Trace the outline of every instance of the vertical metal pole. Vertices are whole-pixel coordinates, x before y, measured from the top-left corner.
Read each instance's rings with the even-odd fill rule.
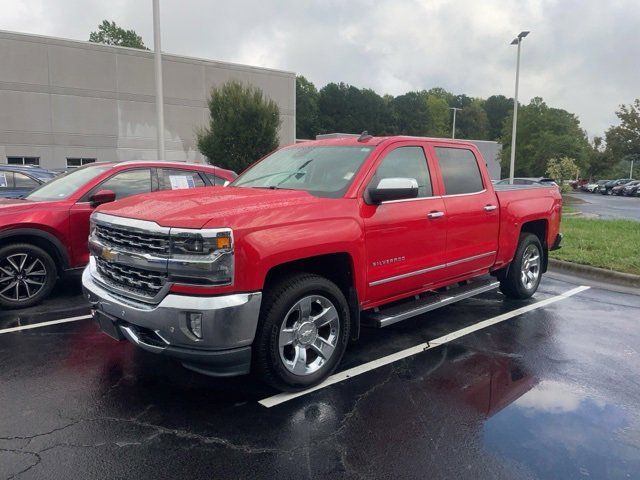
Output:
[[[518,101],[519,75],[520,57],[522,38],[518,38],[517,51],[516,77],[515,84],[514,109],[513,114],[512,137],[510,159],[509,184],[513,184],[514,175],[515,159],[516,137],[517,123]]]
[[[455,139],[455,132],[456,120],[456,116],[457,108],[453,108],[453,116],[452,135],[452,139]]]
[[[156,98],[156,116],[157,138],[157,154],[159,160],[165,160],[164,122],[163,93],[162,69],[160,22],[159,0],[153,0],[153,19],[154,41],[155,76]]]
[[[630,174],[629,178],[633,179],[633,171],[634,163],[634,159],[632,156],[631,163]]]

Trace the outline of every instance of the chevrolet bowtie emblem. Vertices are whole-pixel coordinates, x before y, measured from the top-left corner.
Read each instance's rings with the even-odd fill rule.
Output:
[[[106,247],[104,247],[101,252],[100,257],[105,260],[110,261],[112,261],[116,259],[118,255],[118,253]]]

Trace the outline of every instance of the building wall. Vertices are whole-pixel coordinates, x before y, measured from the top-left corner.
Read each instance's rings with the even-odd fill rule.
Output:
[[[69,40],[0,31],[0,163],[5,163],[8,156],[40,156],[40,165],[49,168],[65,168],[67,157],[96,158],[100,161],[119,161],[157,158],[156,145],[154,66],[153,52]],[[163,54],[166,159],[201,163],[204,157],[196,150],[195,129],[208,124],[209,114],[206,102],[210,89],[232,79],[258,87],[279,105],[282,122],[279,135],[281,144],[293,143],[295,139],[295,73]]]

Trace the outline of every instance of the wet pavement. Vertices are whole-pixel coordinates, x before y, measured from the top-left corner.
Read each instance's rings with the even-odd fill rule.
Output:
[[[581,201],[581,203],[570,203],[571,206],[583,214],[592,215],[607,219],[627,219],[640,221],[640,198],[636,197],[613,196],[577,191],[569,195]]]
[[[178,364],[102,335],[89,319],[0,335],[0,478],[82,479],[87,478],[384,478],[627,479],[640,477],[640,296],[592,288],[429,350],[267,409],[257,402],[275,393],[250,378],[213,379],[185,370]],[[573,289],[576,285],[546,276],[536,297],[526,302],[509,301],[494,291],[381,330],[363,329],[361,341],[350,347],[340,369],[350,368]],[[0,312],[0,329],[86,313],[77,282],[62,284],[56,297],[43,307],[26,312]]]

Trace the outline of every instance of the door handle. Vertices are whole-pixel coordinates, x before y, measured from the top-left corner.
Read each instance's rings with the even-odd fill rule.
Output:
[[[485,207],[484,205],[484,210],[488,212],[493,211],[497,209],[497,206],[495,205],[486,205]]]
[[[433,219],[442,217],[446,214],[442,211],[432,211],[428,213],[427,216],[429,219]]]

